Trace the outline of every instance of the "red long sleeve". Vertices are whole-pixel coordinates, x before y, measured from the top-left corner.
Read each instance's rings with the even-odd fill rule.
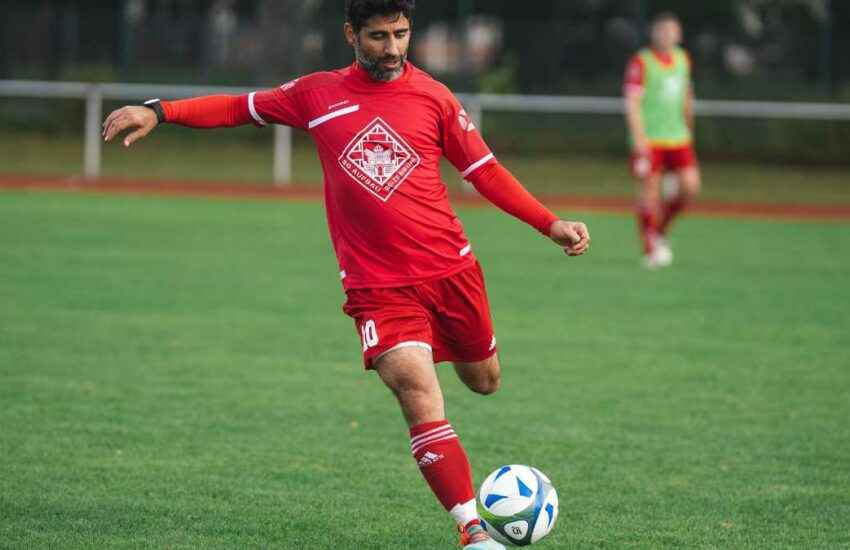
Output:
[[[165,101],[161,103],[165,116],[166,122],[194,128],[232,127],[248,124],[253,120],[249,111],[247,96],[214,95],[175,101]]]
[[[466,179],[487,199],[499,208],[533,227],[543,234],[548,237],[551,226],[559,218],[530,194],[514,176],[499,163],[495,162],[488,164],[475,172]]]

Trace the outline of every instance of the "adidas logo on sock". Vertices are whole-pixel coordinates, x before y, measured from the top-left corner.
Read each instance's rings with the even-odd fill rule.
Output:
[[[419,459],[418,464],[421,467],[429,466],[443,459],[445,457],[441,454],[438,454],[428,451]]]

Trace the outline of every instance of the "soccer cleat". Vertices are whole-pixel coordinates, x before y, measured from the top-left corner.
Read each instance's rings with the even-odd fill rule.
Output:
[[[465,531],[462,525],[458,524],[457,526],[458,530],[460,536],[459,547],[464,547],[471,543],[471,538],[469,534]]]
[[[481,526],[476,524],[465,530],[459,525],[458,526],[460,533],[460,546],[465,550],[506,550],[504,546],[491,538]]]
[[[659,267],[669,267],[673,262],[673,253],[669,241],[664,237],[659,236],[655,240],[653,254]]]
[[[662,236],[657,236],[652,239],[652,251],[644,255],[642,262],[644,268],[651,270],[655,270],[660,268],[669,267],[673,261],[673,253],[668,240]]]
[[[658,262],[654,254],[650,253],[652,254],[647,254],[643,256],[642,261],[642,266],[646,269],[652,271],[659,269],[661,267]]]
[[[463,547],[466,550],[506,550],[505,546],[501,544],[490,538],[488,538],[480,542],[474,543],[469,544]]]

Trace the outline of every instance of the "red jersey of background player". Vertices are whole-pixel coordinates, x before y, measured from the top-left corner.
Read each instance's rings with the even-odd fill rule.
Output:
[[[408,63],[403,75],[393,82],[376,82],[357,64],[341,70],[311,74],[269,91],[256,92],[244,98],[256,124],[279,123],[307,130],[316,142],[325,177],[325,197],[330,234],[339,262],[343,283],[346,289],[407,286],[448,276],[473,265],[475,261],[462,225],[449,204],[447,189],[440,179],[440,159],[443,154],[466,177],[496,160],[456,98],[445,86]]]

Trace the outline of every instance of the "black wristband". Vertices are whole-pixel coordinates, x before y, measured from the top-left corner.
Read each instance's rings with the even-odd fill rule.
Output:
[[[156,113],[157,117],[158,123],[162,123],[165,122],[165,113],[162,107],[160,99],[151,99],[143,103],[143,106],[147,107],[151,109]]]

